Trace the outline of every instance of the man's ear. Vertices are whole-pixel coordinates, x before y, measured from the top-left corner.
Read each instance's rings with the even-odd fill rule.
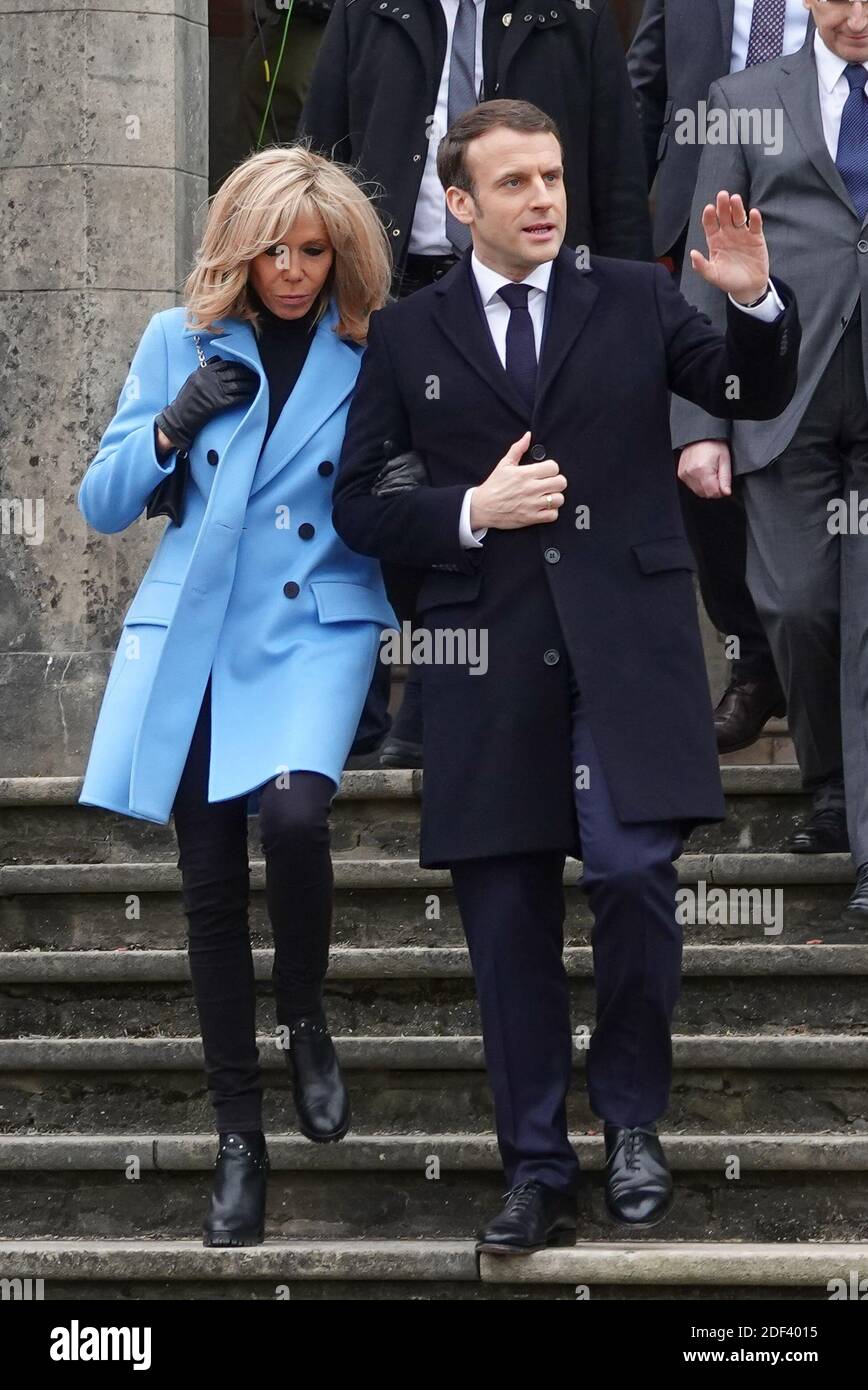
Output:
[[[449,211],[459,222],[470,225],[473,213],[473,200],[471,194],[467,191],[451,185],[446,191],[446,200]]]

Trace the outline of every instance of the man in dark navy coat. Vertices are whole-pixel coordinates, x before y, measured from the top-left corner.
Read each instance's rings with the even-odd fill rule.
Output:
[[[655,1126],[668,1104],[671,1070],[670,1023],[680,984],[681,938],[675,907],[676,858],[692,825],[723,818],[724,809],[693,587],[693,560],[682,526],[669,434],[669,390],[724,416],[773,417],[793,393],[800,334],[796,306],[786,285],[771,284],[760,216],[723,192],[706,214],[709,260],[693,252],[696,268],[731,297],[726,338],[685,302],[662,266],[588,256],[563,246],[566,212],[561,145],[551,118],[525,102],[494,101],[467,111],[441,141],[437,163],[452,213],[471,227],[474,251],[438,283],[375,314],[348,425],[335,494],[335,526],[351,548],[423,571],[418,606],[436,658],[422,668],[425,751],[421,864],[450,866],[477,984],[499,1144],[510,1189],[503,1209],[482,1234],[479,1249],[516,1254],[575,1236],[578,1162],[568,1139],[565,1104],[573,1059],[568,987],[562,956],[564,856],[581,854],[592,913],[597,1019],[587,1058],[588,1101],[604,1123],[609,1214],[630,1226],[654,1224],[669,1208],[672,1183]],[[374,496],[385,441],[423,457],[429,484]],[[436,660],[437,643],[476,631],[486,662]]]

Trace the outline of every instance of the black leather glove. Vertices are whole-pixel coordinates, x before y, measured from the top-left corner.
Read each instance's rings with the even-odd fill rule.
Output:
[[[189,450],[195,437],[204,425],[218,413],[252,399],[259,388],[259,377],[255,372],[242,364],[215,355],[188,377],[173,402],[156,417],[156,423],[173,444],[183,450]]]
[[[384,450],[387,458],[376,478],[371,491],[374,496],[383,497],[414,489],[421,485],[429,483],[428,473],[421,455],[414,451],[399,453],[393,457],[389,456],[394,447],[389,440],[384,442]]]

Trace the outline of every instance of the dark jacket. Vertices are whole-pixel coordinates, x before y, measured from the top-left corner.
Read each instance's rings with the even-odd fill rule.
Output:
[[[679,144],[672,135],[679,110],[695,110],[707,98],[711,84],[730,73],[734,18],[734,0],[646,0],[642,18],[628,55],[628,64],[641,122],[649,188],[657,177],[654,226],[654,253],[660,257],[674,249],[687,228],[703,146],[695,141]],[[807,40],[813,42],[813,18],[809,18]]]
[[[603,254],[629,258],[651,259],[650,227],[641,140],[621,43],[606,0],[591,0],[591,8],[578,7],[570,0],[487,0],[483,24],[484,98],[522,98],[540,107],[556,121],[563,139],[568,210],[567,242]],[[396,267],[402,267],[427,154],[426,122],[433,112],[446,49],[446,21],[439,0],[337,0],[326,28],[299,128],[320,151],[359,166],[364,177],[377,185],[380,211],[391,234]]]
[[[368,347],[350,412],[335,493],[334,525],[349,546],[362,553],[423,570],[417,610],[432,630],[479,629],[488,634],[488,673],[472,675],[470,665],[422,665],[425,768],[421,863],[430,867],[466,858],[541,851],[579,852],[570,760],[569,656],[619,816],[624,822],[717,820],[725,814],[693,585],[694,562],[682,525],[668,422],[670,389],[722,415],[772,416],[784,409],[794,390],[800,333],[794,296],[779,283],[787,310],[772,326],[730,309],[726,338],[684,300],[663,267],[598,257],[587,272],[576,268],[574,251],[562,247],[554,268],[534,411],[530,421],[502,368],[472,287],[469,256],[434,285],[372,315]],[[480,550],[464,551],[459,542],[459,512],[466,487],[480,483],[528,427],[541,454],[555,458],[568,481],[565,503],[555,523],[507,531],[490,529]],[[385,437],[422,452],[433,485],[386,499],[370,496]],[[732,375],[741,378],[741,401],[730,401]],[[588,507],[588,525],[579,527],[576,507]]]

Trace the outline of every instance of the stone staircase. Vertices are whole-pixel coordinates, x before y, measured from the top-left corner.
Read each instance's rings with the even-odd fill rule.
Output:
[[[256,820],[251,820],[252,928],[262,995],[259,1025],[272,1170],[265,1246],[244,1250],[206,1251],[198,1234],[215,1154],[184,952],[185,931],[172,830],[78,806],[76,778],[0,781],[0,1278],[45,1278],[48,1298],[198,1297],[293,1298],[573,1298],[585,1287],[593,1298],[828,1298],[827,1280],[868,1275],[868,933],[840,924],[853,873],[847,856],[803,858],[781,852],[789,831],[807,810],[796,770],[767,751],[766,765],[724,767],[729,820],[695,834],[679,866],[682,886],[706,897],[712,888],[778,891],[783,930],[741,915],[685,925],[684,985],[675,1028],[675,1075],[671,1108],[661,1128],[677,1182],[677,1202],[664,1227],[631,1238],[606,1222],[602,1199],[602,1137],[582,1085],[583,1046],[594,1019],[588,915],[574,863],[566,871],[576,1079],[570,1100],[570,1125],[584,1170],[577,1245],[517,1260],[475,1259],[472,1236],[502,1193],[472,980],[448,874],[417,868],[420,773],[347,773],[335,806],[336,917],[327,1006],[353,1096],[354,1129],[339,1146],[313,1147],[297,1134],[284,1059],[273,1036],[268,981],[271,964]]]

